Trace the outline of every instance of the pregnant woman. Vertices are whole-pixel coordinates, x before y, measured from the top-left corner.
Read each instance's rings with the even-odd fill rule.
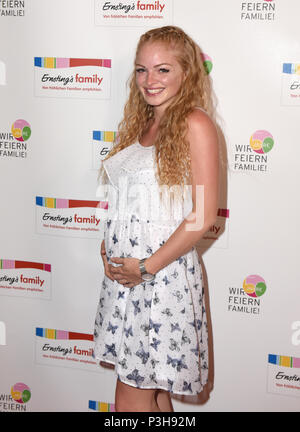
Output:
[[[179,27],[167,26],[147,31],[140,39],[137,47],[129,97],[124,110],[124,117],[119,126],[118,138],[108,156],[103,160],[100,172],[109,205],[101,250],[105,272],[95,321],[94,342],[94,357],[103,363],[114,365],[117,378],[115,397],[116,412],[148,412],[173,411],[170,394],[195,395],[202,391],[208,377],[208,354],[207,325],[201,264],[195,246],[216,220],[219,196],[219,143],[216,125],[212,118],[208,77],[198,45]]]

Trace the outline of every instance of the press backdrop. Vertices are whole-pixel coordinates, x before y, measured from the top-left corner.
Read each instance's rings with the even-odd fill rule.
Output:
[[[222,174],[222,191],[218,220],[198,246],[204,270],[210,321],[210,383],[196,405],[174,399],[174,411],[298,411],[300,406],[300,350],[299,247],[299,196],[300,34],[299,23],[300,5],[298,0],[241,1],[167,0],[114,1],[92,0],[27,0],[0,2],[0,162],[1,184],[0,269],[0,411],[114,411],[115,371],[98,367],[92,356],[94,321],[103,274],[103,268],[99,250],[103,234],[102,216],[108,205],[97,196],[97,170],[101,160],[110,150],[128,92],[126,82],[132,70],[135,48],[140,35],[150,28],[171,24],[182,27],[202,47],[204,61],[216,95],[224,155],[227,147],[228,171]]]

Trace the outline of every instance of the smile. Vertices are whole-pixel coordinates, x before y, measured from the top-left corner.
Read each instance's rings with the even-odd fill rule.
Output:
[[[146,94],[153,95],[155,95],[160,94],[163,90],[164,92],[164,88],[156,89],[152,89],[146,88],[145,90]]]

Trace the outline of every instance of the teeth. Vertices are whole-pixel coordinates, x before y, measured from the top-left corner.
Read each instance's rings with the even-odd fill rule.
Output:
[[[147,92],[151,94],[155,94],[159,93],[163,91],[163,89],[147,89]]]

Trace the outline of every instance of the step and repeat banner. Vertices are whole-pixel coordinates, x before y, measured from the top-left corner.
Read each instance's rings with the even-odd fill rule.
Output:
[[[0,98],[1,102],[0,137],[1,210],[0,229],[0,411],[20,412],[31,411],[114,411],[115,371],[97,365],[93,357],[93,329],[103,274],[100,246],[103,236],[103,217],[109,205],[97,197],[97,171],[101,161],[111,149],[128,93],[127,82],[132,70],[136,45],[140,35],[151,28],[170,24],[182,27],[201,47],[207,72],[210,76],[217,101],[218,120],[227,154],[228,170],[222,174],[222,190],[217,221],[197,246],[204,270],[210,322],[209,384],[195,405],[177,397],[173,402],[175,411],[300,411],[300,307],[298,263],[299,231],[294,222],[299,214],[300,106],[300,4],[298,0],[265,0],[214,2],[203,0],[110,0],[26,0],[22,1],[0,0]]]

